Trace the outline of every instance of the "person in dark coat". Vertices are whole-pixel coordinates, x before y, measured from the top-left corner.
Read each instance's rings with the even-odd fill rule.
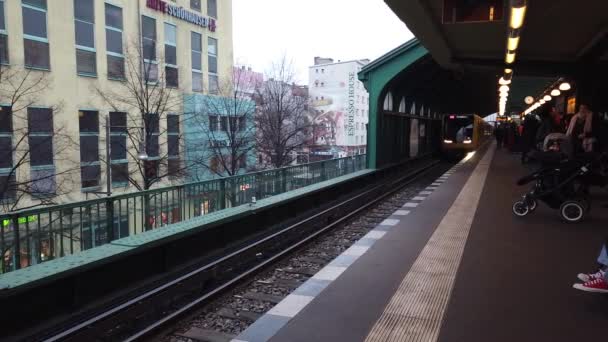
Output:
[[[501,149],[503,144],[504,137],[505,131],[504,133],[504,128],[502,124],[497,123],[495,128],[494,133],[496,139],[497,145],[497,149]]]
[[[521,161],[524,165],[529,159],[528,153],[534,148],[536,141],[536,136],[540,125],[535,116],[533,115],[526,115],[526,116],[522,125],[523,129],[521,136],[521,142],[522,150]]]

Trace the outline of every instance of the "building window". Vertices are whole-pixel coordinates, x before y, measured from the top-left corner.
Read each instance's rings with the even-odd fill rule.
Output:
[[[210,164],[210,168],[212,172],[217,173],[220,171],[221,167],[219,160],[217,156],[213,156],[211,159]]]
[[[0,202],[12,199],[14,199],[16,194],[15,179],[16,179],[13,168],[13,154],[12,137],[13,133],[12,122],[12,112],[10,107],[6,106],[0,106]]]
[[[24,37],[24,46],[25,66],[28,67],[50,70],[49,43],[47,33],[47,11],[46,0],[22,0],[23,29]]]
[[[221,131],[228,132],[228,118],[226,116],[222,116],[221,118],[220,116],[220,121]]]
[[[177,59],[176,52],[177,48],[176,44],[177,40],[176,35],[176,26],[168,23],[164,23],[165,33],[165,71],[166,85],[169,87],[173,87],[177,88],[179,86],[178,77]]]
[[[192,70],[192,90],[196,92],[202,92],[203,90],[202,62],[202,38],[201,34],[195,32],[191,32],[191,48]]]
[[[29,133],[28,140],[31,171],[32,191],[35,196],[53,195],[56,191],[55,176],[55,170],[53,156],[53,114],[51,109],[47,108],[27,108],[28,120],[28,127]]]
[[[241,116],[240,118],[239,116],[239,131],[244,132],[246,129],[246,118],[245,116]]]
[[[198,10],[196,11],[201,11],[201,1],[199,0],[190,0],[190,5],[191,9]]]
[[[87,75],[96,75],[96,56],[95,43],[94,4],[93,0],[74,0],[75,35],[76,39],[76,51],[77,73]]]
[[[152,159],[158,158],[159,154],[159,136],[160,132],[159,127],[159,114],[148,114],[145,121],[146,139],[146,149],[148,157]]]
[[[179,134],[180,132],[179,115],[169,114],[167,118],[168,160],[168,171],[169,175],[173,176],[177,176],[179,172],[180,167],[179,144]]]
[[[324,73],[326,71],[323,69],[321,69],[321,72]]]
[[[8,34],[6,30],[6,26],[4,12],[5,12],[4,5],[4,0],[0,0],[0,64],[9,64],[8,51]]]
[[[247,167],[247,157],[246,155],[242,155],[239,157],[238,164],[239,165],[238,168],[241,169],[246,169]]]
[[[218,73],[218,40],[210,37],[208,39],[208,56],[209,78],[209,90],[210,94],[218,94],[219,90],[218,77],[217,73]]]
[[[81,185],[82,189],[85,189],[99,186],[100,180],[99,146],[99,126],[98,111],[87,111],[81,110],[79,114],[80,144]]]
[[[209,115],[209,130],[213,132],[214,132],[218,130],[218,116],[214,115]]]
[[[105,14],[106,36],[106,45],[108,78],[113,79],[125,79],[123,47],[123,26],[122,9],[116,6],[106,3],[105,4]]]
[[[144,69],[144,78],[146,82],[154,82],[158,81],[158,66],[156,60],[156,20],[152,18],[142,15],[142,43],[143,47]]]
[[[324,82],[321,82],[321,87],[324,87],[325,86]]]
[[[218,19],[217,8],[217,0],[207,0],[207,12],[208,16]]]
[[[110,112],[110,130],[111,152],[110,156],[111,162],[111,180],[113,186],[124,186],[128,184],[129,178],[129,174],[127,154],[127,114],[123,112]]]

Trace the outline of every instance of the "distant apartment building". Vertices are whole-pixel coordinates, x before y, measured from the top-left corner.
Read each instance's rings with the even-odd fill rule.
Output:
[[[314,141],[311,150],[311,156],[340,157],[364,153],[366,150],[369,96],[362,83],[358,80],[357,73],[370,61],[366,59],[334,62],[334,59],[316,57],[313,66],[309,67],[309,94],[312,107],[315,112],[314,120],[315,124],[313,137]]]
[[[217,94],[220,79],[229,78],[233,70],[232,2],[221,0],[0,0],[0,67],[5,78],[8,71],[20,72],[13,81],[13,86],[19,77],[45,78],[45,87],[30,100],[10,104],[6,96],[11,84],[2,79],[0,97],[0,190],[0,203],[10,203],[19,200],[18,208],[38,205],[41,198],[47,199],[47,203],[62,203],[99,197],[107,190],[116,193],[140,190],[150,184],[137,187],[132,184],[142,176],[136,172],[141,166],[138,155],[145,161],[146,177],[164,177],[184,165],[184,126],[181,117],[184,112],[184,99]],[[157,96],[161,90],[171,92],[171,109],[160,118],[156,111],[167,111],[168,107],[156,109],[149,105],[149,122],[134,120],[138,110],[124,100],[130,93],[126,79],[138,73],[147,75],[139,81],[142,87],[158,89],[151,96]],[[106,144],[110,146],[111,189],[107,189]],[[113,105],[101,97],[100,91],[114,92]],[[134,142],[129,133],[140,134],[149,134],[145,141]],[[181,182],[178,178],[167,177],[153,186]],[[161,155],[169,156],[163,163],[158,162]],[[139,57],[130,60],[129,51]],[[150,99],[142,98],[140,102],[146,105]],[[60,143],[60,136],[67,138]]]
[[[247,66],[235,66],[233,70],[233,82],[236,89],[238,95],[244,97],[252,98],[256,92],[262,84],[264,80],[264,75],[260,72],[253,71],[251,67]]]

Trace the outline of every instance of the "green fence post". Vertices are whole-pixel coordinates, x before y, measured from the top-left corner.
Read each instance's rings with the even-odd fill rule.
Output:
[[[282,168],[280,172],[281,184],[281,189],[282,193],[288,192],[287,191],[287,170],[286,168]]]
[[[115,237],[114,234],[113,224],[114,222],[113,218],[114,214],[113,201],[111,198],[108,198],[106,202],[106,224],[107,236],[106,243],[113,241]]]
[[[16,270],[20,269],[20,255],[21,257],[20,240],[19,227],[18,216],[14,213],[11,218],[11,220],[13,225],[14,235],[13,233],[14,239],[14,251],[13,251],[15,263],[14,268]]]
[[[327,180],[326,168],[326,164],[325,161],[322,161],[321,164],[321,180],[323,181]]]
[[[221,178],[220,181],[220,187],[219,200],[219,204],[220,210],[226,208],[226,187],[225,178]]]

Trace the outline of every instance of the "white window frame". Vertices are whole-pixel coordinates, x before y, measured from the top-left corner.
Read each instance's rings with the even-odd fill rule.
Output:
[[[6,36],[6,40],[7,44],[6,43],[7,57],[7,61],[0,63],[6,65],[10,64],[9,48],[9,44],[8,43],[9,37],[7,29],[6,30],[7,26],[6,15],[4,15],[3,22],[4,20],[5,27],[4,29],[0,29],[0,34]],[[6,1],[4,0],[0,0],[0,5],[3,6],[3,10],[4,9],[3,13],[6,14]]]
[[[50,45],[48,37],[49,34],[48,29],[48,2],[47,4],[47,8],[42,8],[34,6],[21,2],[21,7],[23,7],[45,13],[45,21],[46,31],[47,37],[43,37],[35,36],[23,33],[23,39],[31,40],[46,43],[49,47],[49,69],[37,67],[31,66],[26,66],[26,68],[35,69],[50,70]],[[22,24],[24,30],[25,28],[25,21],[22,17]],[[24,52],[25,54],[25,47]]]
[[[124,51],[124,14],[122,18],[123,29],[117,28],[112,26],[108,26],[107,22],[105,22],[105,4],[110,5],[121,9],[121,13],[123,9],[122,7],[117,5],[118,4],[111,3],[106,1],[105,3],[104,1],[104,19],[105,29],[113,31],[118,32],[121,34],[121,38],[123,47],[123,53],[117,53],[109,51],[108,51],[106,47],[106,53],[107,55],[123,59],[123,72],[125,71],[124,58],[125,60]],[[111,79],[117,79],[115,78],[108,78]],[[107,38],[107,33],[106,35],[106,40]],[[107,65],[107,60],[106,63]]]
[[[95,1],[93,0],[92,2],[93,18],[93,22],[89,22],[76,18],[74,12],[74,33],[76,37],[76,22],[79,22],[87,24],[91,24],[93,28],[93,48],[90,47],[79,45],[75,42],[76,50],[81,50],[95,53],[95,74],[86,73],[78,72],[77,70],[77,74],[81,76],[97,76],[97,60],[95,30]],[[73,0],[73,4],[78,0]],[[75,63],[78,63],[77,59]],[[76,66],[78,70],[78,65],[76,65]],[[105,5],[104,8],[105,10]]]
[[[194,90],[194,77],[192,77],[192,91],[195,92],[202,92],[204,91],[204,87],[203,66],[203,62],[202,58],[203,54],[203,36],[200,32],[191,31],[190,37],[191,53],[191,58],[192,74],[196,73],[196,74],[200,75],[201,82],[200,86],[200,90]],[[200,53],[201,63],[201,69],[198,69],[194,68],[194,64],[192,58],[193,52],[197,52]],[[200,46],[201,50],[200,51],[196,50],[193,49],[192,42],[192,38],[193,34],[195,34],[199,35],[200,39]]]
[[[178,54],[177,49],[177,35],[178,37],[177,29],[177,25],[168,22],[164,22],[163,28],[164,38],[164,44],[167,45],[175,47],[176,51],[176,63],[177,63]],[[175,42],[170,42],[167,40],[167,36],[166,31],[167,26],[172,26],[175,31]],[[165,57],[165,61],[164,66],[176,69],[178,73],[178,85],[175,87],[179,88],[179,69],[177,64],[175,64],[166,63],[166,55]],[[165,84],[167,75],[165,70]]]

